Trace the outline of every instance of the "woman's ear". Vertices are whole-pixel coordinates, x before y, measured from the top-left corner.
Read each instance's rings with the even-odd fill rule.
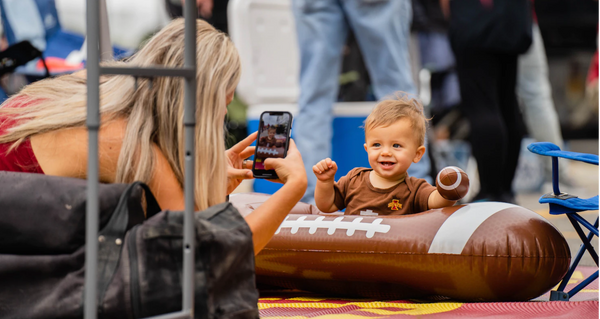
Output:
[[[414,158],[413,161],[415,163],[419,162],[424,154],[426,149],[425,146],[421,146],[419,147],[418,147]]]
[[[232,102],[234,97],[235,91],[234,91],[230,93],[226,96],[227,101],[226,99],[226,104],[228,105]]]

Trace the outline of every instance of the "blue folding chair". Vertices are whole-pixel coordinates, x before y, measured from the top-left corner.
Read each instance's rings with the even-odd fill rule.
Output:
[[[598,267],[598,255],[591,243],[593,235],[598,236],[598,217],[593,225],[578,214],[579,212],[599,209],[599,195],[587,199],[583,199],[571,194],[561,193],[559,186],[559,174],[558,157],[562,158],[579,161],[591,164],[598,165],[598,155],[589,154],[566,151],[562,151],[559,147],[551,143],[545,142],[529,144],[528,150],[537,154],[552,157],[552,176],[553,192],[543,195],[538,202],[549,204],[549,213],[553,215],[566,214],[583,243],[578,253],[572,262],[571,266],[559,285],[556,291],[551,291],[550,300],[568,301],[573,296],[593,281],[598,278],[599,272],[597,271],[584,280],[571,290],[566,293],[564,290],[585,252],[587,250]],[[590,231],[586,236],[580,225],[581,224]]]

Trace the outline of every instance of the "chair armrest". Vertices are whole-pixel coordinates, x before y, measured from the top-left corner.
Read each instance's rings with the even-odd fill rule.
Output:
[[[579,161],[591,164],[598,165],[599,163],[598,159],[598,155],[566,151],[562,151],[559,147],[552,143],[546,142],[539,142],[528,145],[528,150],[534,153],[545,156],[558,157]]]

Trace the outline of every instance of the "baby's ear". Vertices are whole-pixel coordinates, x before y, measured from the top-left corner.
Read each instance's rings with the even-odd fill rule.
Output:
[[[365,142],[364,147],[365,151],[369,152],[367,150],[367,145]]]
[[[425,146],[420,146],[417,150],[415,156],[413,160],[414,163],[418,163],[421,159],[424,154],[426,149]]]

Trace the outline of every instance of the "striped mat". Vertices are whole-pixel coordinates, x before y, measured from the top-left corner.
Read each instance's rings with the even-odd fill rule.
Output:
[[[338,318],[423,318],[427,319],[442,318],[506,318],[514,319],[545,318],[592,318],[597,319],[599,315],[598,290],[598,279],[576,295],[568,302],[555,301],[549,302],[549,292],[529,302],[466,303],[448,301],[440,302],[422,302],[411,300],[380,301],[369,299],[348,299],[330,298],[307,293],[290,291],[272,292],[265,292],[259,302],[259,309],[261,318],[290,318],[294,319],[313,318],[323,319]],[[578,267],[568,285],[567,292],[585,277],[598,269],[591,267]]]

